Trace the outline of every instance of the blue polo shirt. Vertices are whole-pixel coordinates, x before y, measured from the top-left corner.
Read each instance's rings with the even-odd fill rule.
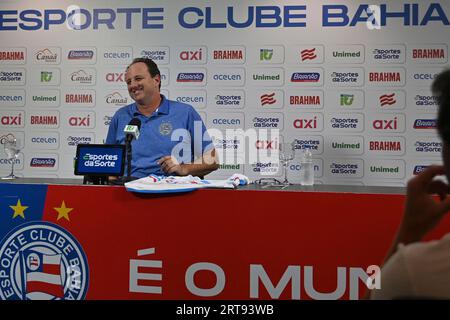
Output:
[[[129,123],[132,118],[138,118],[141,122],[140,135],[138,140],[132,140],[132,158],[131,175],[138,178],[144,177],[151,174],[164,175],[157,163],[161,157],[171,155],[177,158],[180,163],[190,163],[207,151],[213,148],[211,139],[200,116],[192,106],[167,99],[161,94],[162,100],[158,109],[149,116],[146,116],[139,112],[136,103],[131,104],[121,108],[114,114],[110,124],[106,140],[106,144],[125,144],[125,137],[124,128]]]

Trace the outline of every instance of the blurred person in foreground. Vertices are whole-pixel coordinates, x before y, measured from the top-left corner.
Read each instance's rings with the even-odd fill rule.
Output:
[[[438,176],[445,176],[449,182],[450,180],[450,69],[439,74],[432,84],[432,91],[437,99],[439,106],[437,124],[438,133],[442,141],[442,151],[443,165],[431,165],[408,182],[405,206],[402,221],[383,265],[380,278],[381,288],[370,291],[370,299],[450,299],[450,231],[439,240],[425,242],[421,241],[426,234],[437,226],[441,220],[450,211],[449,185],[441,179],[435,180]],[[439,200],[431,195],[438,194]]]

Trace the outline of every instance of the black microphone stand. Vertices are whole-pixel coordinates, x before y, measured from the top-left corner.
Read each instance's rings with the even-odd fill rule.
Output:
[[[122,185],[126,183],[137,179],[137,178],[131,176],[131,172],[132,152],[132,147],[131,143],[133,139],[133,135],[127,134],[125,141],[127,168],[126,176],[123,176],[115,180],[111,180],[111,184],[118,185]]]

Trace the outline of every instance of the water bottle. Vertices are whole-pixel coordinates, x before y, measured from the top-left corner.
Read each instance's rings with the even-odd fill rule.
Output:
[[[314,183],[314,167],[311,150],[310,150],[308,146],[304,151],[301,163],[300,180],[301,185],[313,185]]]

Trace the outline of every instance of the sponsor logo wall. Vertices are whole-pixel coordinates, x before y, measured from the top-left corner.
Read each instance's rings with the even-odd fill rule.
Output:
[[[17,23],[5,22],[0,28],[3,41],[0,47],[0,119],[2,137],[11,133],[23,139],[24,146],[15,168],[21,176],[51,175],[66,178],[73,177],[73,157],[77,143],[103,143],[112,114],[119,108],[132,102],[125,85],[125,68],[134,57],[148,56],[159,64],[162,75],[162,92],[171,99],[192,105],[200,113],[208,128],[219,130],[224,134],[214,142],[221,153],[237,150],[236,163],[225,163],[209,178],[225,178],[235,172],[244,173],[254,180],[265,174],[281,177],[279,165],[266,160],[251,164],[247,153],[263,149],[260,141],[295,142],[297,151],[309,146],[313,151],[317,183],[365,185],[405,185],[406,181],[432,163],[440,163],[441,144],[436,132],[437,102],[429,90],[434,77],[448,65],[448,22],[450,2],[444,1],[414,3],[387,1],[382,6],[381,29],[369,28],[362,1],[336,3],[332,9],[326,1],[306,1],[306,5],[296,6],[282,2],[264,8],[246,1],[228,6],[219,1],[194,1],[192,7],[181,9],[176,4],[163,4],[151,11],[138,1],[130,1],[120,15],[121,2],[94,1],[84,7],[89,17],[80,30],[71,30],[65,22],[52,20],[43,14],[33,22],[20,21],[20,12],[32,15],[31,8],[8,2],[3,10],[17,10]],[[260,137],[256,145],[245,146],[245,138],[224,136],[227,129],[279,130],[280,137]],[[300,166],[298,157],[287,170],[292,182],[298,181]],[[107,6],[117,12],[109,18],[95,16],[95,10]],[[9,174],[8,162],[2,146],[0,174]],[[65,10],[71,3],[62,0],[52,9]],[[312,15],[317,15],[319,22],[311,24]],[[46,8],[40,5],[36,10],[43,13]],[[238,11],[251,13],[236,17]]]

